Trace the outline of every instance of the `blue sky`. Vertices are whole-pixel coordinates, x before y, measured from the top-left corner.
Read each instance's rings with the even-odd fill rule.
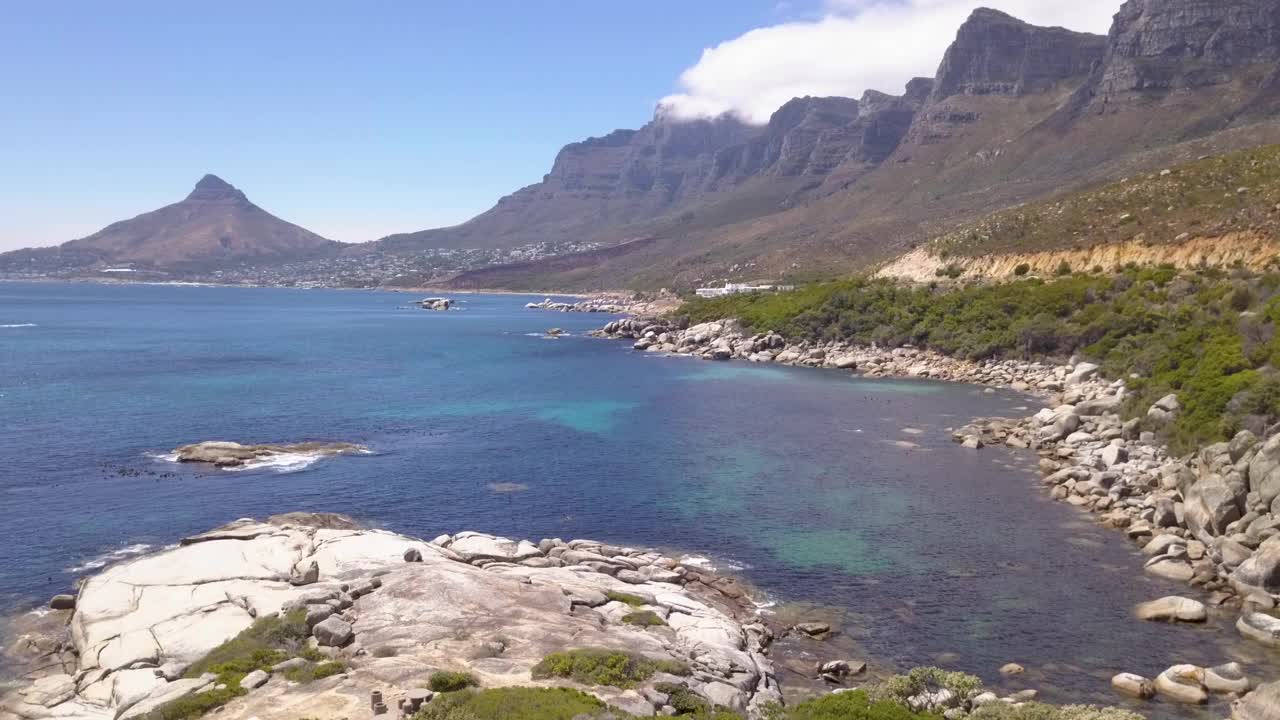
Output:
[[[654,0],[643,4],[578,0],[559,1],[306,3],[223,0],[208,3],[124,2],[28,2],[7,4],[0,37],[0,249],[52,244],[90,233],[108,223],[181,199],[204,172],[212,172],[245,190],[251,199],[276,214],[335,239],[353,241],[463,221],[511,190],[541,178],[560,145],[648,120],[658,100],[675,89],[681,71],[697,62],[703,48],[803,11],[771,0]]]
[[[182,198],[203,173],[215,172],[269,211],[333,239],[359,242],[398,232],[456,224],[491,206],[500,196],[540,179],[563,144],[646,122],[660,101],[678,118],[730,113],[761,123],[786,99],[803,95],[860,95],[867,88],[896,92],[914,75],[932,75],[955,31],[976,6],[995,7],[1032,22],[1105,34],[1120,0],[652,0],[642,3],[607,0],[370,1],[216,0],[209,2],[63,0],[8,3],[0,27],[0,250],[60,243]]]

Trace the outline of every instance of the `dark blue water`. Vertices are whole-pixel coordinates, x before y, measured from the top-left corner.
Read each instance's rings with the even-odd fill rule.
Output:
[[[992,449],[974,453],[951,443],[945,429],[977,416],[1027,414],[1025,397],[933,382],[859,380],[838,372],[728,364],[636,354],[625,344],[584,337],[607,316],[526,311],[524,296],[462,296],[460,310],[437,314],[405,306],[411,295],[373,292],[56,284],[0,284],[0,326],[0,344],[0,602],[15,608],[68,589],[93,559],[139,545],[159,546],[238,517],[302,510],[345,512],[377,525],[420,536],[471,529],[522,537],[583,537],[702,553],[734,567],[777,600],[814,602],[846,609],[845,632],[868,654],[904,665],[940,663],[992,676],[1001,664],[1015,660],[1040,671],[1037,684],[1060,688],[1061,699],[1106,689],[1105,678],[1120,670],[1152,674],[1177,661],[1220,662],[1239,649],[1223,622],[1199,629],[1143,624],[1129,617],[1132,604],[1187,588],[1142,577],[1140,557],[1118,535],[1102,530],[1079,511],[1048,501],[1033,475],[1034,454]],[[300,472],[208,470],[154,459],[178,445],[209,439],[263,442],[341,440],[367,444],[376,455],[324,460]],[[554,324],[573,334],[557,341],[536,336]]]

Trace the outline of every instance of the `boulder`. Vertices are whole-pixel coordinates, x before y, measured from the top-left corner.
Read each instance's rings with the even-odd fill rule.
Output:
[[[830,624],[823,622],[804,622],[795,624],[794,629],[809,637],[821,637],[830,633],[831,629]]]
[[[1236,624],[1238,632],[1243,636],[1273,647],[1280,647],[1280,619],[1262,612],[1246,612],[1239,617]]]
[[[1169,596],[1140,604],[1134,610],[1140,619],[1154,621],[1204,622],[1207,618],[1207,611],[1204,604],[1192,599],[1176,596]]]
[[[1186,521],[1189,528],[1197,532],[1204,532],[1215,536],[1224,534],[1228,525],[1241,518],[1247,489],[1228,482],[1223,476],[1214,474],[1203,477],[1192,486],[1186,499],[1185,510]]]
[[[1198,666],[1187,664],[1181,664],[1170,667],[1158,675],[1153,683],[1158,694],[1176,702],[1188,704],[1202,704],[1207,702],[1208,694],[1203,685],[1204,671]]]
[[[1109,468],[1121,463],[1127,462],[1129,457],[1128,450],[1124,447],[1119,445],[1111,444],[1104,448],[1099,455],[1104,466]]]
[[[1065,382],[1067,387],[1078,385],[1094,377],[1100,369],[1099,365],[1087,362],[1079,362],[1073,369],[1070,374],[1066,377]]]
[[[1141,699],[1149,699],[1155,696],[1156,690],[1153,682],[1145,677],[1131,673],[1119,673],[1111,678],[1111,685],[1116,691],[1129,696]]]
[[[536,545],[525,540],[515,541],[510,539],[475,533],[459,533],[448,548],[460,555],[465,562],[473,562],[477,560],[493,560],[518,562],[541,554]]]
[[[1280,680],[1261,685],[1232,705],[1232,720],[1280,720]]]
[[[1235,435],[1229,443],[1228,448],[1229,457],[1232,463],[1236,463],[1242,460],[1250,450],[1251,450],[1258,444],[1259,440],[1255,434],[1248,430],[1242,430]]]
[[[1245,560],[1238,565],[1231,575],[1231,579],[1237,584],[1260,589],[1273,593],[1280,592],[1280,534],[1267,539]]]
[[[240,683],[243,688],[250,689],[255,689],[266,683],[270,678],[270,674],[260,669],[249,673],[242,678]]]
[[[69,594],[59,594],[53,596],[49,603],[50,609],[57,610],[71,610],[75,608],[76,600],[76,596]]]
[[[1194,570],[1188,562],[1180,558],[1167,556],[1153,557],[1146,565],[1144,570],[1158,576],[1173,580],[1185,582],[1190,581],[1195,575]]]
[[[1250,491],[1258,493],[1262,503],[1269,505],[1280,495],[1280,434],[1276,434],[1267,440],[1256,453],[1249,465],[1248,480]]]
[[[1000,668],[1000,674],[1008,676],[1021,674],[1026,670],[1023,666],[1017,663],[1007,663]]]
[[[350,624],[337,615],[332,615],[316,625],[312,631],[320,645],[331,647],[341,647],[347,644],[353,638],[353,628]]]
[[[1235,662],[1231,662],[1205,669],[1204,676],[1204,685],[1210,692],[1222,694],[1231,693],[1246,693],[1250,688],[1251,682],[1240,664]]]

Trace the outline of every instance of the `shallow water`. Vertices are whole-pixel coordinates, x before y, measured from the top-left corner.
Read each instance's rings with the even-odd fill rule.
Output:
[[[888,665],[940,664],[979,673],[995,683],[1002,663],[1019,661],[1030,673],[1008,687],[1039,687],[1050,700],[1114,701],[1106,680],[1121,669],[1151,675],[1176,662],[1218,663],[1242,654],[1274,676],[1274,658],[1237,640],[1226,616],[1201,628],[1143,624],[1129,614],[1134,603],[1189,589],[1142,575],[1140,555],[1119,535],[1099,527],[1083,512],[1049,500],[1037,483],[1032,452],[960,449],[945,430],[977,416],[1029,414],[1035,401],[1014,394],[932,382],[857,379],[839,372],[696,361],[633,353],[626,344],[584,337],[609,317],[524,310],[525,296],[459,296],[461,309],[440,314],[406,306],[411,295],[376,292],[0,283],[0,499],[7,511],[0,535],[0,601],[11,608],[38,603],[103,564],[230,520],[294,510],[338,511],[417,537],[471,529],[522,537],[583,537],[697,553],[738,572],[774,600],[837,607],[842,638],[815,653],[859,652]],[[206,439],[270,442],[341,440],[366,444],[375,454],[230,473],[163,461],[175,446]],[[539,335],[554,325],[572,334],[556,341]]]

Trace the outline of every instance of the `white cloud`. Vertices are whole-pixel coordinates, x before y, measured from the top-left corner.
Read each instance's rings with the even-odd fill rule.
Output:
[[[1061,26],[1080,31],[1105,34],[1121,0],[829,0],[825,15],[819,20],[787,23],[756,29],[704,51],[698,63],[684,71],[678,80],[681,91],[660,100],[662,110],[681,118],[710,117],[731,112],[749,122],[765,123],[774,110],[793,97],[836,95],[858,97],[868,88],[897,94],[911,77],[932,75],[959,27],[976,7],[993,7],[1037,25]]]

